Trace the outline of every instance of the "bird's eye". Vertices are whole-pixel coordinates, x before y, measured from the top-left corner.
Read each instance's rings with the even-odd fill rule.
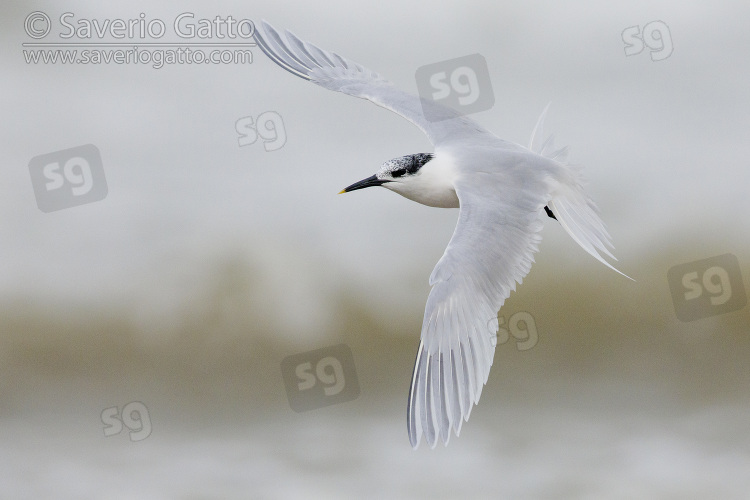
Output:
[[[400,177],[406,174],[406,169],[402,168],[395,170],[391,173],[392,177],[397,178],[395,177]]]

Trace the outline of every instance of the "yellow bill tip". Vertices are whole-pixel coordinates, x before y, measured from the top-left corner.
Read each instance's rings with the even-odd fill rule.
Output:
[[[343,194],[347,192],[346,189],[342,189],[338,194]]]

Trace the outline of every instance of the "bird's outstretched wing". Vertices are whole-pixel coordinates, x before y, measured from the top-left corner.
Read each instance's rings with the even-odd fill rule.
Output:
[[[376,73],[335,53],[323,50],[308,42],[302,41],[289,31],[285,32],[286,40],[264,19],[254,33],[256,43],[266,55],[278,65],[295,75],[329,89],[369,100],[406,118],[422,130],[434,145],[442,144],[484,134],[492,135],[472,120],[447,107],[441,105],[431,100],[418,97],[399,89]],[[426,113],[430,120],[424,118]]]
[[[498,311],[510,293],[529,271],[541,239],[542,213],[550,191],[542,177],[528,174],[539,170],[537,156],[529,154],[517,156],[516,167],[503,173],[476,170],[463,173],[454,183],[460,203],[459,219],[452,238],[430,277],[431,290],[426,307],[408,402],[407,423],[411,445],[416,449],[423,433],[431,448],[435,446],[439,436],[447,445],[452,430],[459,434],[463,420],[468,420],[473,404],[478,402],[483,386],[487,381],[495,350]]]

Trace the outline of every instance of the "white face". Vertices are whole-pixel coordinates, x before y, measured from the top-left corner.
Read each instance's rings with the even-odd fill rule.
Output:
[[[381,185],[409,199],[428,206],[447,208],[456,208],[460,205],[452,184],[450,176],[445,174],[445,168],[441,168],[439,160],[434,160],[432,154],[417,154],[386,161],[376,174],[377,179],[387,181]]]

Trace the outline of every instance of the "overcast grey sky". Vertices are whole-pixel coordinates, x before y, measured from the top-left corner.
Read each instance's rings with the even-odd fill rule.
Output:
[[[572,146],[572,161],[585,166],[590,191],[611,231],[623,271],[638,277],[639,262],[648,254],[685,242],[702,242],[717,253],[736,251],[748,241],[747,200],[750,115],[748,7],[737,3],[655,2],[602,3],[490,2],[443,4],[385,1],[353,8],[350,2],[184,3],[177,7],[135,2],[116,6],[88,2],[3,4],[3,139],[7,156],[1,189],[0,290],[3,294],[106,302],[131,301],[162,312],[186,288],[184,279],[199,279],[201,263],[231,252],[248,253],[249,259],[287,271],[273,276],[279,287],[315,303],[307,291],[357,278],[385,284],[401,274],[424,283],[452,233],[457,211],[424,208],[380,189],[335,196],[343,186],[370,175],[388,158],[432,149],[425,137],[410,123],[365,101],[326,91],[281,71],[254,47],[252,64],[169,65],[156,69],[147,64],[26,64],[21,43],[35,41],[24,32],[24,19],[35,9],[48,14],[54,27],[45,40],[60,41],[59,15],[71,11],[70,24],[93,19],[162,19],[168,28],[179,14],[190,11],[197,19],[231,15],[236,19],[265,20],[374,69],[407,90],[416,92],[415,71],[419,66],[474,53],[485,56],[496,101],[492,108],[473,117],[499,136],[525,145],[541,109],[552,101],[547,129],[556,133],[557,144]],[[38,210],[28,168],[32,157],[90,143],[100,150],[109,194],[100,201],[48,213]],[[261,142],[239,147],[236,121],[269,111],[282,117],[287,141],[278,150],[266,151]],[[653,21],[663,21],[672,44],[671,56],[653,61],[649,50],[626,57],[622,31],[635,26],[640,30]],[[556,227],[548,224],[542,245],[591,269],[596,265]]]

